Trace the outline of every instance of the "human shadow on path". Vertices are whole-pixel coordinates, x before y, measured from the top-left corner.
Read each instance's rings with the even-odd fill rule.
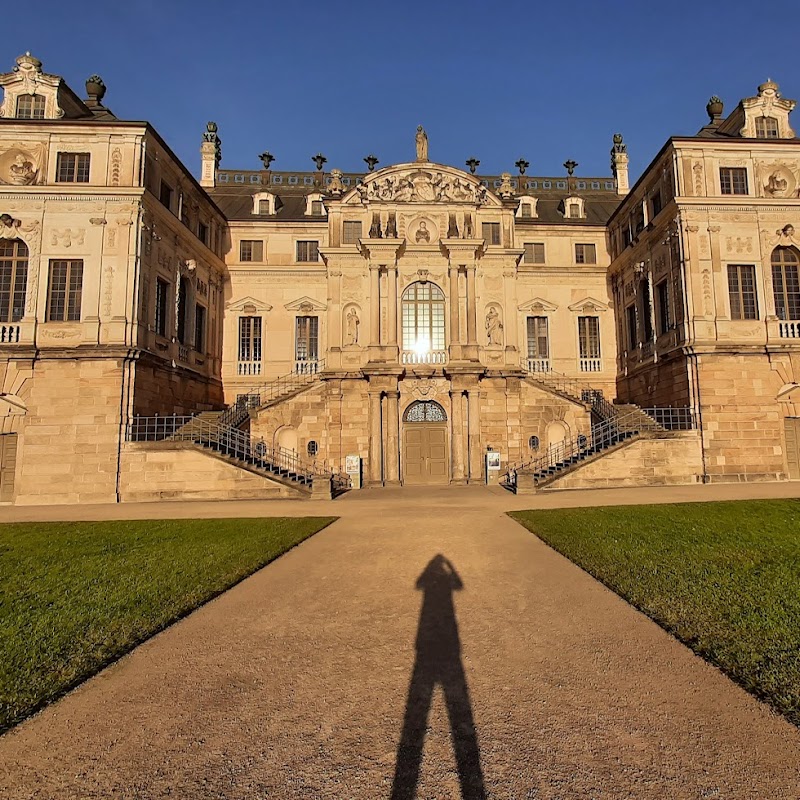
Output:
[[[428,719],[434,688],[438,684],[442,687],[449,719],[451,734],[463,800],[485,800],[486,794],[480,760],[480,754],[466,679],[461,659],[459,634],[453,601],[453,592],[464,588],[460,577],[448,559],[439,553],[430,561],[416,583],[416,588],[424,592],[416,640],[416,657],[407,699],[402,733],[398,749],[391,800],[413,800],[416,796]]]

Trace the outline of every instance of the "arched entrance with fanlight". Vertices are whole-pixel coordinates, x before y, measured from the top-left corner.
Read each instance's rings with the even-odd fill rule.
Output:
[[[403,416],[403,480],[405,484],[449,484],[449,453],[447,423],[447,415],[442,406],[432,401],[415,401],[407,407]]]

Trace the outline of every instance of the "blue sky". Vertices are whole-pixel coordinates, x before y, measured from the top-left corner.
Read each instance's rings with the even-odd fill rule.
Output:
[[[796,30],[800,19],[799,0],[674,0],[666,3],[573,1],[569,2],[440,2],[293,1],[138,0],[130,3],[44,0],[36,5],[36,24],[6,26],[0,69],[10,69],[16,56],[28,49],[44,62],[44,70],[62,75],[81,97],[85,78],[98,72],[109,87],[105,103],[121,118],[150,120],[195,175],[199,170],[199,147],[206,120],[216,120],[223,142],[223,168],[259,169],[258,153],[268,148],[276,157],[274,169],[313,170],[311,157],[321,151],[328,159],[327,169],[364,170],[362,158],[373,151],[384,165],[413,159],[415,126],[423,123],[429,135],[431,160],[461,166],[471,154],[481,159],[480,173],[515,172],[514,161],[524,155],[533,175],[563,174],[562,164],[568,157],[580,162],[576,175],[608,175],[612,133],[624,133],[634,180],[670,135],[693,134],[707,121],[705,105],[711,93],[722,96],[728,112],[768,76],[779,82],[786,97],[800,97],[800,73],[797,49],[783,32]],[[19,11],[6,11],[7,24]]]

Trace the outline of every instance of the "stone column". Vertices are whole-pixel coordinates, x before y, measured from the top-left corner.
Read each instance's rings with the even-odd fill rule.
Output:
[[[370,346],[376,347],[380,346],[380,265],[370,263]]]
[[[391,347],[397,347],[398,341],[397,332],[398,308],[397,285],[397,267],[390,265],[387,270],[388,330],[387,344]]]
[[[450,316],[450,344],[460,344],[460,334],[459,311],[460,300],[459,295],[458,266],[450,266],[449,271]]]
[[[477,345],[477,337],[476,333],[477,323],[476,290],[476,278],[475,274],[476,270],[474,264],[466,266],[467,284],[467,306],[466,310],[467,318],[467,345]]]
[[[386,449],[385,460],[386,464],[385,485],[399,485],[400,481],[399,458],[399,391],[389,391],[386,395]]]
[[[466,475],[465,466],[468,457],[465,439],[464,400],[464,393],[460,389],[450,391],[451,403],[452,441],[452,474],[451,483],[458,484],[466,483]]]
[[[469,483],[483,483],[482,468],[482,452],[480,432],[480,392],[477,386],[468,391],[468,423],[469,445]]]
[[[377,390],[370,390],[369,395],[369,431],[370,435],[368,475],[369,485],[375,486],[382,484],[382,449],[381,392]]]

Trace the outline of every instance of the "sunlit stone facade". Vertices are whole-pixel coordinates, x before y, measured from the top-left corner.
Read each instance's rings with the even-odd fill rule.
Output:
[[[24,503],[203,497],[288,496],[292,488],[170,440],[129,442],[130,420],[193,414],[210,426],[230,420],[264,450],[281,449],[318,470],[343,471],[348,455],[361,457],[365,485],[483,482],[486,451],[497,451],[503,466],[524,462],[554,443],[592,434],[592,392],[638,406],[683,406],[700,411],[701,436],[680,445],[686,481],[785,478],[797,469],[800,429],[795,429],[794,362],[800,339],[800,289],[797,285],[800,165],[787,102],[769,82],[724,120],[719,105],[709,104],[710,123],[697,136],[670,140],[629,192],[626,145],[614,137],[611,176],[579,178],[571,161],[561,177],[531,177],[521,159],[515,174],[481,175],[474,160],[464,171],[438,162],[422,128],[409,141],[409,161],[381,168],[370,158],[363,174],[326,170],[324,157],[308,172],[276,171],[267,152],[260,169],[222,169],[220,133],[212,122],[203,136],[199,183],[147,123],[119,121],[103,104],[105,86],[93,75],[84,101],[28,54],[0,82],[0,360],[0,501]],[[619,483],[660,479],[629,458]],[[249,397],[245,417],[213,414]],[[582,486],[578,471],[568,485]]]

